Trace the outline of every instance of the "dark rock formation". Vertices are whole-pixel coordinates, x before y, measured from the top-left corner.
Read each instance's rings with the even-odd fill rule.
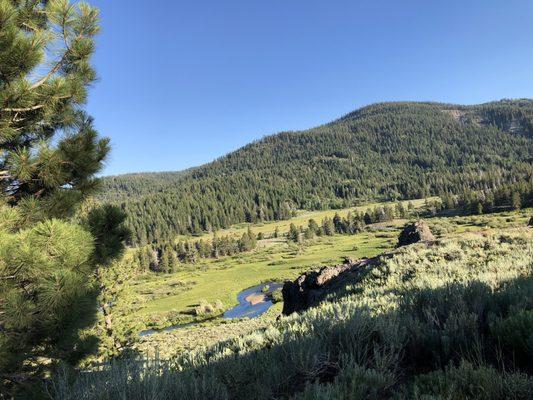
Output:
[[[397,247],[399,247],[415,243],[422,241],[434,241],[435,239],[434,235],[431,232],[426,222],[420,220],[416,222],[405,227],[401,233],[398,242]]]
[[[284,304],[282,313],[285,315],[304,310],[316,304],[323,299],[327,294],[335,291],[349,277],[355,279],[363,274],[367,270],[365,267],[374,263],[377,259],[373,258],[356,261],[350,259],[346,259],[344,264],[332,266],[326,266],[307,272],[299,277],[294,281],[286,281],[282,290]]]

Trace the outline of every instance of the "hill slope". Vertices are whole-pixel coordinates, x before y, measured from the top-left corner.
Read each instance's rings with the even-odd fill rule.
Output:
[[[128,214],[128,225],[134,231],[134,243],[167,240],[180,233],[193,233],[228,226],[237,222],[282,219],[289,217],[294,209],[319,209],[346,206],[362,201],[415,198],[443,193],[494,188],[506,183],[531,180],[533,175],[533,100],[504,100],[475,106],[465,106],[431,103],[384,103],[365,107],[331,123],[305,131],[280,133],[250,144],[211,163],[182,173],[139,174],[105,178],[102,198],[121,203]]]
[[[533,284],[532,270],[533,230],[522,228],[445,238],[429,245],[421,243],[402,248],[378,258],[374,264],[345,279],[325,301],[301,313],[285,317],[263,329],[206,348],[198,347],[175,357],[169,363],[144,359],[117,361],[92,373],[83,372],[71,387],[66,379],[54,386],[58,399],[112,399],[116,398],[143,399],[157,396],[170,399],[286,399],[311,400],[324,399],[530,399],[533,388],[532,364]]]

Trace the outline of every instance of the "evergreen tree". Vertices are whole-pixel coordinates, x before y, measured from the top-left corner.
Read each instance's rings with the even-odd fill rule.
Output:
[[[95,189],[97,181],[93,175],[101,169],[103,162],[109,151],[108,139],[99,139],[92,125],[92,120],[79,110],[86,99],[88,86],[95,80],[95,74],[89,62],[94,49],[93,36],[98,32],[98,11],[84,4],[75,5],[63,0],[45,1],[2,1],[0,5],[1,50],[0,55],[0,176],[0,189],[11,205],[20,205],[21,216],[32,221],[71,215],[76,205]]]
[[[369,210],[367,210],[364,215],[364,221],[366,225],[372,224],[373,222],[372,212]]]
[[[308,230],[309,230],[315,234],[315,235],[318,234],[320,228],[319,227],[317,223],[314,219],[310,219],[308,222]]]
[[[399,218],[405,218],[406,216],[406,210],[402,202],[398,202],[396,205],[396,213]]]
[[[334,235],[335,231],[335,227],[332,219],[327,217],[323,219],[322,228],[325,236],[330,236]]]
[[[315,231],[312,230],[308,228],[308,229],[305,230],[304,235],[304,239],[309,240],[315,238]]]
[[[0,322],[0,364],[2,388],[8,387],[9,375],[38,377],[60,360],[74,363],[91,349],[76,334],[96,313],[96,295],[103,285],[98,283],[98,277],[108,263],[122,251],[123,241],[129,235],[122,225],[125,216],[115,206],[100,207],[87,203],[80,207],[98,185],[95,175],[102,167],[109,150],[109,139],[99,139],[90,119],[82,110],[89,86],[96,78],[89,59],[94,51],[93,36],[98,32],[98,11],[85,4],[63,0],[33,1],[16,1],[0,0],[0,222]],[[52,361],[43,365],[42,359]]]
[[[300,232],[296,226],[292,223],[291,222],[287,236],[287,240],[290,241],[297,243],[301,242],[300,241]]]
[[[335,213],[335,214],[333,218],[333,224],[336,232],[339,233],[343,233],[344,231],[344,225],[340,216],[338,213]]]
[[[511,208],[515,210],[520,209],[521,205],[521,198],[519,192],[516,191],[512,193],[511,200]]]
[[[159,266],[159,271],[162,272],[168,273],[172,271],[170,261],[169,251],[163,251],[161,255]]]
[[[255,248],[257,244],[257,237],[252,231],[250,227],[249,226],[247,232],[244,233],[239,241],[238,246],[240,251],[243,252],[249,251]]]

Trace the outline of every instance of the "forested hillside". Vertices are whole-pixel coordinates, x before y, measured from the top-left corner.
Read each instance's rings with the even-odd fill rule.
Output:
[[[211,163],[182,173],[140,174],[105,178],[102,198],[120,203],[128,215],[128,225],[133,232],[133,243],[144,243],[172,239],[176,234],[193,233],[229,226],[234,223],[288,218],[295,209],[322,209],[346,206],[367,200],[389,200],[414,198],[449,193],[460,194],[466,191],[491,191],[507,183],[523,182],[530,187],[533,179],[533,100],[504,100],[481,105],[465,106],[431,103],[384,103],[365,107],[331,123],[305,131],[280,133],[250,144]]]

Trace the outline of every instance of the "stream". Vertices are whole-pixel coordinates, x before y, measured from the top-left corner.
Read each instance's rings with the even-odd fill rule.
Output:
[[[236,296],[239,304],[228,310],[223,314],[222,318],[226,319],[245,318],[255,318],[265,313],[273,304],[268,294],[282,287],[284,283],[272,282],[268,282],[243,290]],[[169,332],[177,330],[194,325],[194,322],[190,322],[183,324],[173,325],[163,329],[150,329],[144,330],[139,333],[140,337],[148,336],[156,333]],[[268,293],[262,291],[268,285]]]
[[[223,318],[229,319],[238,318],[254,318],[259,316],[266,312],[273,304],[273,303],[262,290],[265,286],[269,287],[268,292],[270,293],[275,290],[282,287],[282,283],[271,282],[255,286],[240,292],[237,297],[239,304],[236,306],[228,310],[224,313]]]

